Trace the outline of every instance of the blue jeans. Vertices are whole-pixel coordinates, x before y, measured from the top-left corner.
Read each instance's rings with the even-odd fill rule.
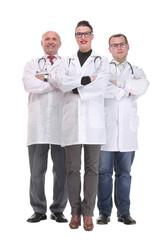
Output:
[[[130,194],[131,178],[130,174],[131,170],[131,166],[133,162],[135,154],[135,151],[131,152],[117,152],[101,151],[100,154],[99,176],[98,193],[98,205],[99,213],[101,214],[105,214],[109,216],[111,215],[111,213],[113,205],[112,197],[113,179],[112,181],[113,170],[114,168],[115,174],[114,197],[115,204],[117,208],[117,216],[121,216],[126,214],[130,214]]]

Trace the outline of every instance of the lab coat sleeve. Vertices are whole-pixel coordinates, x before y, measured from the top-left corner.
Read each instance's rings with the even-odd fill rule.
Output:
[[[111,83],[109,83],[107,87],[106,85],[105,94],[105,98],[109,98],[119,100],[124,96],[124,90],[115,85]]]
[[[78,90],[80,97],[82,101],[87,100],[93,99],[101,95],[105,96],[104,95],[106,86],[109,84],[109,63],[107,59],[103,57],[101,57],[101,64],[100,68],[97,72],[97,75],[95,80],[89,84],[85,86],[79,87]]]
[[[47,82],[42,81],[35,77],[36,73],[37,66],[35,65],[37,64],[36,60],[30,60],[25,66],[23,76],[22,78],[25,90],[30,93],[39,93],[41,94],[48,93],[52,92],[55,88],[52,86]]]
[[[49,83],[53,85],[55,87],[60,89],[64,92],[66,92],[71,91],[71,90],[80,86],[81,86],[81,81],[82,75],[80,74],[78,75],[69,73],[69,61],[70,61],[68,57],[67,58],[61,59],[60,64],[57,66],[56,71],[54,75],[52,75],[51,80],[50,78]]]
[[[127,80],[126,83],[124,90],[129,92],[130,93],[131,93],[138,97],[139,96],[143,95],[146,91],[148,87],[149,83],[142,69],[138,68],[139,67],[134,66],[133,72],[134,70],[134,76],[130,75]]]
[[[145,93],[148,87],[149,83],[146,78],[145,74],[144,74],[143,70],[137,67],[133,66],[134,70],[134,75],[130,74],[131,75],[126,75],[123,79],[124,82],[125,80],[125,85],[124,89],[110,83],[107,87],[105,93],[105,98],[112,98],[118,100],[116,101],[120,101],[122,98],[126,97],[126,93],[130,93],[135,95],[136,97],[137,98]]]

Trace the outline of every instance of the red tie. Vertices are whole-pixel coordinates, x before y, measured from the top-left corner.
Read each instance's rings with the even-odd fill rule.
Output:
[[[48,56],[50,62],[52,66],[54,62],[53,63],[53,59],[56,57],[54,56]]]

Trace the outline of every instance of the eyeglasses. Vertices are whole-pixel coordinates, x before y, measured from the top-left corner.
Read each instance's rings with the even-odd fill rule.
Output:
[[[93,32],[82,32],[84,33],[80,32],[76,32],[78,33],[75,33],[75,35],[77,38],[81,38],[82,36],[83,34],[84,36],[85,37],[90,37],[92,33]]]
[[[110,48],[117,49],[119,45],[120,48],[125,48],[128,44],[124,42],[118,44],[114,44],[110,45]]]

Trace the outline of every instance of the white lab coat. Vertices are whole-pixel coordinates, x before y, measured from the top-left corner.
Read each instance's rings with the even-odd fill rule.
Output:
[[[54,144],[61,145],[61,125],[62,103],[62,91],[56,89],[51,85],[47,82],[41,81],[35,77],[36,73],[39,69],[38,59],[36,59],[28,62],[25,67],[23,77],[23,81],[25,89],[29,93],[28,104],[28,130],[27,145],[38,144]],[[59,56],[55,63],[52,66],[46,57],[46,64],[47,72],[52,75],[60,61]]]
[[[106,140],[105,132],[104,109],[104,96],[105,86],[108,80],[108,70],[109,64],[107,60],[103,57],[101,57],[94,52],[93,51],[81,68],[77,53],[70,57],[63,59],[57,70],[57,74],[55,75],[55,79],[51,79],[52,84],[56,87],[60,88],[64,92],[63,97],[63,104],[62,127],[62,145],[64,146],[78,144],[104,144]],[[89,84],[85,86],[81,86],[81,78],[84,76],[97,76],[96,80]],[[79,94],[74,94],[71,90],[77,87]]]
[[[139,119],[137,113],[137,103],[136,101],[138,97],[145,93],[147,89],[149,84],[143,71],[144,70],[132,65],[134,74],[131,73],[131,67],[127,64],[121,76],[119,69],[117,67],[117,74],[118,78],[126,82],[124,89],[118,87],[112,84],[111,84],[106,88],[105,99],[105,110],[106,132],[106,145],[103,145],[101,148],[102,151],[119,151],[124,152],[137,150],[138,146],[137,139],[137,131],[139,123]],[[115,65],[110,63],[110,75],[114,71]],[[125,97],[126,92],[134,94],[134,96],[129,96]]]

